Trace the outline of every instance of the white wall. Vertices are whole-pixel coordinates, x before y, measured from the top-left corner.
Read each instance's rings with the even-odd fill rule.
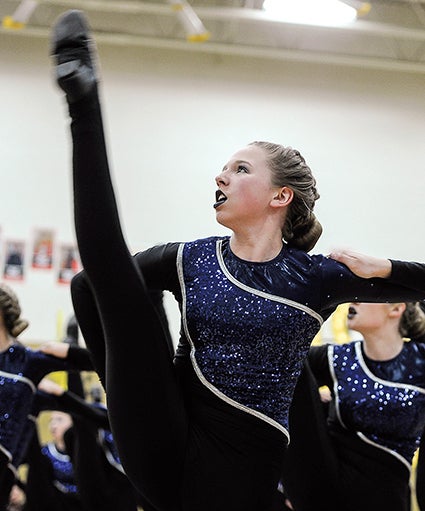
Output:
[[[254,139],[270,140],[295,147],[302,152],[317,178],[321,197],[315,210],[324,227],[324,233],[314,252],[326,252],[337,246],[346,246],[378,256],[425,261],[424,216],[424,142],[425,97],[421,75],[193,54],[173,53],[137,48],[103,46],[99,48],[102,65],[102,95],[110,158],[126,234],[132,250],[136,251],[158,242],[184,240],[228,232],[216,224],[212,207],[215,189],[214,177],[232,153]],[[33,40],[2,33],[0,37],[0,78],[1,120],[0,242],[7,238],[30,238],[32,230],[38,227],[55,229],[57,242],[73,242],[70,170],[70,140],[64,100],[53,83],[47,41]],[[57,317],[67,318],[72,312],[68,287],[56,285],[54,272],[27,269],[26,281],[12,285],[20,297],[25,316],[32,322],[22,339],[27,341],[57,338]],[[175,311],[171,309],[173,330],[177,329]]]

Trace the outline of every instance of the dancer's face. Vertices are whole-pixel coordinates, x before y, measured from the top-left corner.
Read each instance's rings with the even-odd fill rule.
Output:
[[[376,331],[383,327],[391,316],[391,312],[394,308],[394,304],[384,303],[363,303],[355,302],[350,304],[347,317],[347,327],[363,334],[369,332]]]
[[[252,145],[244,148],[235,153],[224,166],[222,171],[216,178],[218,189],[216,193],[216,201],[214,205],[216,212],[216,218],[219,223],[234,230],[239,226],[244,226],[265,216],[270,209],[270,205],[279,188],[272,185],[271,178],[271,172],[268,166],[265,153],[262,148]]]
[[[51,413],[49,424],[49,429],[52,436],[54,440],[62,439],[67,429],[69,429],[72,425],[72,419],[70,415],[66,413],[56,411]]]

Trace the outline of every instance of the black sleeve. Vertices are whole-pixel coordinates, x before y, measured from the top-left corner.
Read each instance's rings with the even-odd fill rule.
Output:
[[[52,482],[53,480],[53,472],[51,464],[47,458],[41,453],[41,446],[39,440],[38,433],[35,429],[27,453],[28,470],[26,488],[26,503],[24,509],[26,511],[37,511],[41,509],[48,511],[52,511],[60,509]]]
[[[416,262],[410,262],[394,260],[391,260],[392,265],[391,280],[395,283],[406,287],[410,289],[414,289],[424,293],[425,289],[425,264]],[[424,295],[421,299],[425,299]]]
[[[170,291],[177,298],[180,294],[180,288],[177,271],[177,253],[180,243],[175,242],[152,247],[144,251],[137,253],[134,257],[136,264],[141,270],[145,278],[146,284],[149,289],[157,289]]]
[[[99,428],[110,429],[109,418],[108,420],[107,410],[98,406],[89,403],[72,392],[67,391],[57,398],[59,404],[62,410],[74,416],[76,415],[89,421]]]
[[[72,366],[79,370],[94,371],[94,367],[90,353],[87,349],[79,346],[70,345],[68,353],[66,360],[72,364]]]
[[[319,263],[317,270],[322,272],[321,302],[320,307],[322,316],[326,318],[336,305],[353,301],[362,302],[408,302],[425,300],[425,264],[412,262],[398,261],[391,261],[392,266],[391,275],[387,278],[362,278],[356,275],[345,265],[329,258],[318,259]]]
[[[325,385],[331,388],[333,383],[329,367],[328,358],[328,349],[329,343],[321,346],[311,346],[308,355],[308,362],[312,372],[317,381],[319,387]]]

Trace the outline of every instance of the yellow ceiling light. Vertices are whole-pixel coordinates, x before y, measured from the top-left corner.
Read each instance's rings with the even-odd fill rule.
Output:
[[[191,42],[203,42],[209,39],[210,34],[203,24],[201,20],[191,6],[186,0],[167,0],[176,14],[186,33],[186,39]]]
[[[372,7],[370,3],[369,2],[365,2],[358,0],[339,0],[346,4],[356,9],[358,17],[364,16],[368,14],[370,11]]]
[[[10,16],[5,16],[2,20],[2,27],[9,29],[18,30],[25,27],[38,4],[37,0],[22,0],[16,9],[14,13]]]

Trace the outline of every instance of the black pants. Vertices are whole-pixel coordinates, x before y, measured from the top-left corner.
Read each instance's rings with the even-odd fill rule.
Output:
[[[409,470],[393,456],[373,446],[367,444],[354,434],[344,430],[329,432],[316,381],[306,361],[296,388],[290,411],[290,427],[291,437],[283,473],[283,484],[296,511],[375,511],[379,510],[392,511],[409,511],[410,505]]]

